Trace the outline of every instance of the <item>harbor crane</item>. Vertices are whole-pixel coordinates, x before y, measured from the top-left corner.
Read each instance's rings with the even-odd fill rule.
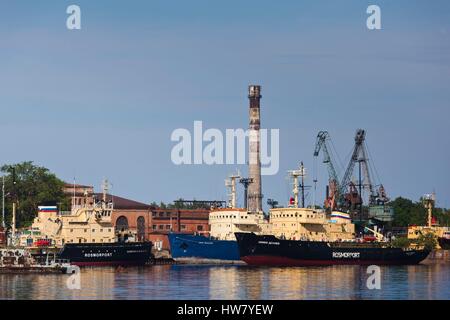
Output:
[[[378,205],[383,204],[389,201],[384,188],[382,184],[377,191],[375,189],[370,172],[367,148],[365,144],[365,136],[366,132],[362,129],[357,129],[355,136],[355,141],[350,160],[341,181],[338,176],[334,162],[331,156],[330,149],[328,143],[331,138],[327,131],[320,131],[317,137],[314,154],[315,158],[319,156],[320,151],[322,151],[324,158],[323,162],[327,165],[329,180],[329,184],[327,187],[327,194],[325,202],[325,207],[333,210],[337,208],[348,210],[352,210],[359,206],[360,208],[363,202],[362,197],[363,188],[369,189],[369,205]],[[357,184],[351,180],[357,162],[359,166],[359,183]],[[364,175],[364,185],[362,178]]]
[[[330,139],[330,134],[326,131],[320,131],[317,136],[316,144],[314,153],[314,157],[318,157],[321,150],[322,150],[324,158],[323,163],[325,163],[327,166],[329,178],[329,184],[327,188],[327,193],[325,201],[325,207],[334,210],[337,205],[337,200],[339,196],[339,191],[340,187],[339,178],[333,161],[329,149],[328,142]]]
[[[351,158],[342,180],[341,183],[341,192],[343,191],[345,202],[353,207],[356,205],[362,205],[362,192],[364,187],[368,189],[369,193],[369,206],[384,204],[389,201],[384,188],[381,183],[377,191],[375,187],[370,172],[368,155],[365,139],[366,132],[362,129],[357,129],[355,137],[355,142]],[[359,165],[359,182],[358,184],[359,190],[356,190],[356,186],[350,180],[357,162]],[[351,191],[345,194],[347,187]],[[364,176],[364,183],[363,185],[362,176]]]

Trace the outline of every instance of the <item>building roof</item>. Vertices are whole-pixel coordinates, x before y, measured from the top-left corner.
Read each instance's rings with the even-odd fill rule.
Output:
[[[90,186],[78,184],[68,183],[66,182],[64,186],[66,188],[79,188],[92,189],[93,187],[94,186]]]
[[[114,204],[114,209],[123,209],[142,210],[148,210],[152,207],[150,205],[121,197],[115,195],[107,194],[106,197],[107,202],[111,202],[111,200]],[[98,200],[102,200],[103,198],[103,193],[94,193],[94,195]]]

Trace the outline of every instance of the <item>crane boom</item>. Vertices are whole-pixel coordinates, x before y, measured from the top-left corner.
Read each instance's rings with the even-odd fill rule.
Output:
[[[329,177],[329,186],[331,190],[331,196],[327,196],[326,202],[325,206],[330,208],[333,210],[336,205],[336,199],[338,198],[339,194],[340,185],[338,176],[330,153],[328,149],[327,142],[330,138],[330,134],[326,131],[320,131],[317,136],[316,144],[314,153],[314,157],[318,157],[321,150],[323,151],[324,158],[323,162],[327,164],[327,168]]]
[[[341,183],[340,188],[341,186],[340,192],[341,196],[345,194],[347,189],[351,182],[350,181],[356,162],[361,162],[361,169],[362,169],[365,181],[365,186],[368,186],[370,194],[370,204],[374,203],[377,197],[377,193],[375,192],[370,173],[367,154],[365,144],[365,130],[361,129],[358,129],[355,136],[355,143],[350,161]]]
[[[356,163],[359,159],[358,158],[360,152],[361,146],[362,146],[365,139],[365,131],[361,129],[358,129],[355,136],[355,143],[350,161],[346,170],[344,176],[342,180],[341,187],[342,194],[344,194],[348,185],[349,185],[352,174]]]
[[[324,158],[323,162],[327,164],[328,171],[330,180],[334,180],[339,183],[339,179],[329,152],[326,142],[330,137],[329,133],[326,131],[321,131],[318,133],[314,155],[316,157],[318,157],[320,150],[323,150]]]

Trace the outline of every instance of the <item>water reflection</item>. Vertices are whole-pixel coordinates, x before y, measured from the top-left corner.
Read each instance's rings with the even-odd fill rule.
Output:
[[[366,267],[352,266],[341,266],[309,268],[257,268],[242,266],[158,266],[143,268],[129,268],[119,272],[113,268],[84,268],[81,273],[81,290],[69,290],[66,285],[69,275],[0,275],[0,299],[216,299],[365,299],[450,299],[450,264],[415,265],[414,266],[382,267],[382,290],[369,290],[366,285],[368,275]]]

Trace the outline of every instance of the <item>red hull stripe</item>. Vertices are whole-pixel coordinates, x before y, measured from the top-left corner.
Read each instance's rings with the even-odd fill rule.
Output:
[[[405,264],[405,261],[399,261],[391,260],[393,261],[375,260],[357,260],[359,259],[351,260],[304,260],[287,258],[283,257],[269,256],[245,256],[240,258],[245,262],[250,265],[271,266],[314,266],[337,265],[394,265]]]

